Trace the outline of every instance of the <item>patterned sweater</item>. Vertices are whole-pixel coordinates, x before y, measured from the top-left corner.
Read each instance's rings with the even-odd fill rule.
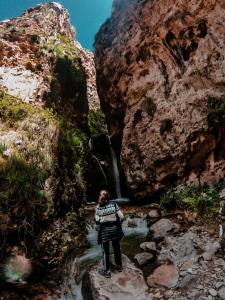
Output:
[[[101,224],[103,225],[105,223],[118,221],[117,220],[116,214],[121,222],[122,222],[124,218],[124,216],[122,212],[116,202],[110,201],[108,201],[105,205],[101,206],[98,204],[95,210],[95,220],[97,224]]]

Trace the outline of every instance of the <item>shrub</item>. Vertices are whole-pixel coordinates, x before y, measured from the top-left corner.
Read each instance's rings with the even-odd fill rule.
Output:
[[[107,134],[107,130],[105,122],[105,117],[102,111],[100,110],[89,110],[88,119],[88,124],[90,132],[92,136],[102,134]]]
[[[173,188],[169,188],[162,196],[160,200],[161,207],[167,208],[178,207],[182,209],[186,209],[194,212],[194,211],[198,212],[201,216],[205,217],[209,217],[214,215],[218,213],[219,205],[218,205],[220,200],[219,195],[220,191],[221,191],[224,184],[220,183],[211,188],[207,185],[199,186],[190,185],[182,187],[179,191],[174,190]]]
[[[66,121],[66,119],[61,116],[58,116],[58,121],[60,129],[59,144],[58,148],[60,156],[60,164],[59,164],[61,169],[66,168],[72,169],[71,168],[71,166],[74,166],[73,170],[80,170],[82,164],[84,167],[85,161],[85,156],[88,150],[87,143],[88,143],[86,134],[81,130],[76,128],[75,128]],[[80,167],[77,166],[80,165]]]
[[[0,119],[4,122],[8,123],[10,127],[14,127],[15,126],[17,122],[23,120],[27,115],[27,113],[29,105],[26,103],[14,97],[8,95],[1,91],[0,94]]]
[[[35,212],[35,210],[43,205],[44,196],[42,191],[46,175],[38,166],[32,163],[27,162],[23,157],[17,154],[15,154],[7,159],[7,164],[0,168],[0,202],[2,207],[7,205],[12,207],[20,207],[31,213],[30,215]],[[26,216],[29,218],[29,215]]]

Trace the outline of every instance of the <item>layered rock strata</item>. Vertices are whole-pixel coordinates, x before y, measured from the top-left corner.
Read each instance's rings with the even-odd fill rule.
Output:
[[[162,190],[168,185],[185,182],[197,184],[204,183],[213,184],[224,178],[225,163],[224,124],[225,108],[224,61],[224,40],[225,6],[223,0],[213,1],[170,1],[114,0],[112,16],[102,26],[96,37],[95,44],[97,75],[97,84],[102,108],[106,115],[107,124],[115,146],[132,195],[137,198],[146,198]]]

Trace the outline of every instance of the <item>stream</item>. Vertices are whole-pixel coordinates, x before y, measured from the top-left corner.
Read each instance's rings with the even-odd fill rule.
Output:
[[[82,279],[85,273],[95,264],[102,258],[102,251],[101,246],[97,244],[97,233],[96,226],[93,221],[87,225],[88,233],[87,235],[88,247],[85,252],[81,255],[71,259],[71,267],[68,272],[65,276],[64,281],[62,285],[61,292],[61,299],[66,300],[84,300],[82,293]],[[123,253],[133,260],[134,255],[140,252],[140,243],[144,241],[148,232],[147,223],[144,217],[135,217],[130,220],[136,223],[135,227],[128,227],[129,219],[129,215],[125,215],[125,220],[123,223],[123,229],[125,236],[121,242],[121,249]],[[79,271],[79,281],[76,280],[76,275]],[[110,247],[110,251],[112,254],[112,247]]]

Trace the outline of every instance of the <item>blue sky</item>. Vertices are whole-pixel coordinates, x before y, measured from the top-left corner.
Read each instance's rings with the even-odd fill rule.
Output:
[[[110,16],[111,10],[112,0],[60,0],[56,1],[64,5],[69,11],[71,19],[71,23],[76,27],[77,37],[82,46],[91,50],[93,50],[93,43],[95,34],[98,30],[101,24]],[[33,6],[39,3],[53,2],[48,0],[43,1],[41,0],[0,0],[0,20],[8,19],[10,18],[19,16],[25,9]]]

